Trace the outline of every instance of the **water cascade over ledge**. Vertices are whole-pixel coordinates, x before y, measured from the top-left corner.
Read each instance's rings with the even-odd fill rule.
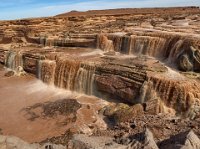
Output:
[[[26,71],[36,75],[41,80],[45,83],[51,85],[68,90],[84,94],[96,96],[105,99],[112,100],[112,98],[127,103],[133,104],[146,102],[146,101],[155,97],[163,101],[168,106],[173,108],[177,111],[187,111],[190,107],[186,105],[191,101],[199,99],[199,93],[197,96],[198,87],[191,91],[192,96],[188,95],[186,86],[193,86],[185,81],[185,85],[181,86],[179,81],[183,82],[186,79],[179,80],[167,77],[166,79],[160,79],[163,75],[169,71],[164,68],[164,63],[159,62],[160,59],[167,61],[173,62],[182,68],[188,69],[190,65],[190,70],[199,71],[199,52],[195,42],[191,39],[186,41],[183,37],[173,36],[164,36],[160,35],[156,36],[138,35],[114,35],[110,34],[104,35],[101,34],[97,36],[97,48],[105,52],[103,55],[101,52],[96,53],[95,49],[72,49],[78,51],[68,51],[64,49],[60,50],[59,48],[52,53],[52,51],[48,49],[44,52],[33,53],[23,52],[23,58],[20,52],[11,51],[7,52],[5,66],[14,70],[19,66],[23,67]],[[183,102],[180,108],[169,102],[172,96],[174,101],[178,103],[180,95]],[[158,77],[155,76],[150,72],[157,73]],[[115,52],[123,53],[115,56]],[[187,60],[191,64],[187,66]],[[163,86],[157,87],[158,86],[163,83]],[[178,86],[176,90],[175,90],[174,86]],[[107,54],[107,52],[111,52],[111,54]],[[132,53],[135,57],[131,57]],[[179,94],[179,98],[175,96]],[[128,54],[130,57],[126,57]],[[167,88],[167,91],[163,91]]]
[[[62,88],[80,93],[81,93],[89,95],[93,95],[93,91],[95,72],[95,66],[91,64],[85,64],[78,61],[65,59],[59,59],[56,61],[44,60],[40,60],[38,66],[38,70],[37,75],[38,73],[38,78],[44,82],[50,85],[54,85],[57,87]]]
[[[13,70],[17,70],[19,66],[23,68],[23,61],[22,54],[19,52],[13,51],[11,50],[7,52],[6,56],[5,65],[6,67],[11,69]]]

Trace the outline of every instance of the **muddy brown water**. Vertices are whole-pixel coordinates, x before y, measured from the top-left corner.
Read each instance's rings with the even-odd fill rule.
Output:
[[[35,142],[39,142],[51,137],[58,136],[62,135],[66,130],[72,127],[76,127],[77,131],[82,131],[86,133],[90,133],[88,125],[94,124],[100,127],[105,128],[106,127],[104,123],[98,116],[97,111],[107,103],[104,101],[95,97],[86,96],[53,87],[54,86],[48,86],[43,83],[32,76],[28,75],[19,77],[15,76],[11,77],[4,77],[5,70],[0,70],[0,128],[2,129],[3,135],[9,135],[16,136],[22,139],[31,143]],[[42,103],[51,101],[52,102],[65,98],[68,99],[77,99],[78,102],[82,104],[82,108],[77,111],[77,120],[74,125],[63,125],[66,119],[66,116],[59,115],[53,118],[44,118],[46,119],[39,118],[33,121],[29,121],[27,114],[22,109],[29,107],[38,103]],[[36,112],[41,112],[41,109],[36,109],[35,113]],[[93,108],[87,108],[91,106]]]

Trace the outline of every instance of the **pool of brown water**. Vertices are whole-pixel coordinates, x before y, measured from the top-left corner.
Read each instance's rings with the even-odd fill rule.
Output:
[[[104,106],[108,102],[102,100],[95,97],[83,95],[60,89],[50,86],[46,85],[32,76],[30,75],[23,76],[17,77],[18,76],[6,77],[4,75],[6,70],[0,70],[0,127],[2,135],[9,135],[16,136],[22,139],[31,143],[34,142],[40,142],[48,138],[51,138],[55,136],[59,136],[66,132],[68,129],[72,129],[78,132],[91,133],[92,130],[90,129],[91,125],[97,126],[103,129],[107,127],[98,114],[98,110]],[[42,104],[50,102],[52,103],[62,99],[75,99],[81,104],[81,108],[77,111],[76,115],[76,119],[73,123],[67,124],[67,117],[58,113],[56,116],[50,117],[45,117],[43,114],[43,108],[37,108],[33,109],[34,113],[39,115],[43,115],[42,117],[39,116],[33,120],[30,120],[30,115],[23,109],[30,109],[31,106],[38,104]]]

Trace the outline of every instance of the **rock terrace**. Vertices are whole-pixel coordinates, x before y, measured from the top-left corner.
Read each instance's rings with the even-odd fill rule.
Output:
[[[6,84],[4,80],[14,80],[36,78],[40,80],[49,87],[55,87],[54,91],[43,96],[47,99],[40,102],[35,99],[24,107],[20,101],[15,110],[20,113],[19,118],[25,115],[26,121],[44,121],[49,124],[48,121],[66,119],[61,123],[67,127],[58,130],[64,133],[51,133],[46,138],[42,135],[32,139],[16,131],[12,131],[3,123],[4,119],[0,119],[0,132],[4,135],[15,135],[24,139],[30,143],[42,143],[32,147],[42,148],[43,143],[63,144],[59,147],[67,146],[73,148],[113,148],[150,148],[154,149],[161,148],[200,148],[199,134],[200,94],[200,15],[200,9],[196,7],[184,7],[182,8],[129,9],[104,10],[81,12],[74,11],[52,17],[6,21],[0,21],[0,61],[7,69],[1,68],[2,83]],[[0,146],[10,146],[11,141],[17,142],[18,147],[29,144],[15,138],[8,142],[5,136],[1,136]],[[70,91],[70,96],[66,98],[60,97],[53,98],[60,91]],[[34,95],[37,99],[38,94],[44,95],[35,90]],[[2,92],[6,92],[6,86],[1,85]],[[54,94],[51,100],[48,95]],[[5,104],[3,98],[0,104]],[[8,96],[9,101],[12,96]],[[98,142],[103,137],[103,141]]]

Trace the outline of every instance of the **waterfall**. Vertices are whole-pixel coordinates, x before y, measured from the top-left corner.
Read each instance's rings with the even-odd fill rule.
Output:
[[[89,63],[85,64],[78,61],[65,59],[58,59],[57,61],[43,60],[38,61],[37,69],[38,68],[37,74],[39,79],[48,84],[58,86],[56,87],[62,88],[80,93],[86,94],[89,95],[94,95],[93,91],[95,72],[95,67],[94,65]]]
[[[16,52],[10,51],[9,51],[6,56],[6,67],[14,70],[15,68],[15,60]]]
[[[88,95],[93,95],[93,87],[94,83],[95,71],[95,66],[94,66],[90,64],[81,64],[81,66],[78,71],[75,81],[75,91],[76,91],[80,93],[84,93]]]
[[[114,45],[112,40],[109,40],[107,36],[103,35],[102,36],[101,34],[97,36],[97,48],[101,49],[106,52],[114,51]]]
[[[36,69],[37,73],[36,71],[37,77],[38,79],[42,80],[41,77],[41,73],[42,69],[41,71],[42,65],[42,60],[37,60],[37,65],[36,63],[37,67],[36,65],[37,71]]]
[[[121,52],[121,53],[126,54],[130,54],[130,48],[131,38],[128,36],[124,36],[122,39]]]
[[[159,58],[169,58],[171,62],[172,61],[177,58],[177,55],[184,49],[183,47],[183,43],[187,44],[188,41],[186,41],[180,37],[175,35],[173,36],[164,36],[163,34],[153,35],[132,35],[130,36],[126,35],[120,36],[122,35],[107,35],[101,34],[97,36],[97,48],[102,49],[102,50],[107,52],[109,51],[113,51],[120,52],[124,54],[145,55],[154,57]]]
[[[22,67],[23,69],[23,61],[22,54],[20,52],[12,51],[8,51],[8,53],[6,55],[6,59],[5,63],[6,67],[11,69],[14,70],[18,70],[18,67]]]
[[[117,35],[109,35],[108,38],[110,41],[111,39],[114,47],[114,51],[119,52],[121,52],[122,43],[123,39],[123,36],[119,35],[115,36]]]
[[[54,46],[55,41],[53,40],[55,39],[47,38],[46,38],[45,42],[45,46],[49,46],[50,47]]]
[[[141,36],[131,36],[131,44],[130,53],[137,55],[146,55],[156,57],[164,56],[164,50],[163,52],[165,46],[166,40],[163,38],[157,37]]]
[[[38,78],[44,82],[45,83],[52,85],[54,85],[54,79],[55,73],[56,63],[55,61],[45,60],[39,60],[38,65]]]
[[[165,53],[162,53],[162,50],[164,50],[166,41],[166,39],[159,37],[141,36],[133,35],[129,36],[109,35],[108,36],[104,35],[101,34],[97,36],[97,48],[99,48],[106,52],[111,51],[121,52],[121,53],[125,54],[144,55],[155,56],[159,56]]]
[[[46,37],[40,37],[39,39],[39,43],[43,45],[44,47],[46,44]]]
[[[76,60],[59,59],[58,59],[56,64],[55,75],[55,80],[54,82],[55,86],[62,88],[69,89],[67,90],[72,90],[73,92],[74,88],[75,81],[76,75],[77,73],[79,68],[80,62],[74,61]]]

